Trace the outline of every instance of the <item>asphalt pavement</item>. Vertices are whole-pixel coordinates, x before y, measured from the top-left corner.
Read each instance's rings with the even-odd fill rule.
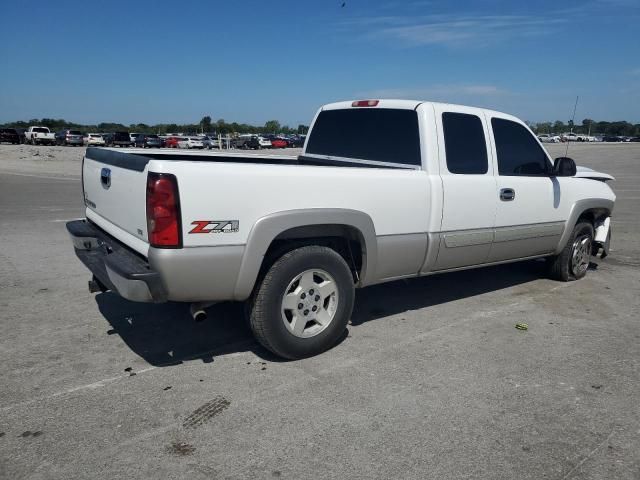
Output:
[[[613,223],[613,250],[606,260],[595,259],[585,280],[563,284],[546,279],[543,262],[533,261],[380,285],[358,291],[352,323],[339,345],[318,357],[292,362],[279,361],[255,343],[244,324],[242,305],[229,303],[209,308],[209,321],[195,324],[184,304],[149,305],[129,302],[109,293],[93,295],[87,291],[88,272],[75,257],[65,231],[65,221],[83,216],[80,181],[77,176],[58,176],[50,168],[21,170],[15,161],[9,173],[0,166],[0,479],[123,479],[174,478],[205,479],[372,479],[466,479],[639,479],[640,468],[640,145],[572,145],[570,155],[580,164],[612,173],[618,198]],[[564,146],[549,146],[555,157],[564,154]],[[513,327],[520,321],[529,324],[526,332]]]

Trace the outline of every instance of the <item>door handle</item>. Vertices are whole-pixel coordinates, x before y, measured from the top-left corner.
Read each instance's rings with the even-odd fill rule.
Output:
[[[504,188],[500,190],[500,199],[503,201],[513,201],[515,198],[515,190],[511,188]]]

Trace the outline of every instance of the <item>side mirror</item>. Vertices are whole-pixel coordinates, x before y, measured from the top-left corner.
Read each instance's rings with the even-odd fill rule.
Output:
[[[575,176],[577,169],[574,160],[568,157],[559,157],[555,159],[553,169],[552,176],[566,177],[567,176]]]

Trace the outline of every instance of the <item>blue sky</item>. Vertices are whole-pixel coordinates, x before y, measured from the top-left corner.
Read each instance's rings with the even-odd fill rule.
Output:
[[[302,0],[143,2],[77,2],[64,0],[55,2],[3,2],[0,24],[0,121],[51,117],[86,123],[112,121],[125,123],[196,122],[203,116],[257,124],[273,118],[290,125],[307,124],[322,103],[355,98],[414,98],[483,106],[509,112],[529,121],[569,120],[576,94],[580,96],[576,119],[640,121],[640,0],[529,1],[468,0],[446,1],[345,0]]]

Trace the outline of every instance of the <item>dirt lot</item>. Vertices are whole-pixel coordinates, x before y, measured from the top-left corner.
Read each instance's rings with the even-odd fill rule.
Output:
[[[82,148],[0,145],[0,381],[0,479],[266,478],[343,478],[640,479],[640,296],[640,144],[571,145],[569,154],[577,163],[611,173],[618,198],[614,215],[612,256],[596,261],[584,280],[562,284],[545,279],[542,262],[528,262],[381,285],[359,291],[347,338],[330,352],[304,361],[280,362],[256,345],[243,325],[241,305],[223,304],[210,308],[210,320],[196,325],[183,304],[151,305],[128,302],[112,294],[91,295],[87,291],[88,273],[74,256],[63,222],[82,215],[79,173]],[[552,156],[564,155],[563,145],[550,145]],[[517,322],[529,323],[528,332],[514,329]]]

